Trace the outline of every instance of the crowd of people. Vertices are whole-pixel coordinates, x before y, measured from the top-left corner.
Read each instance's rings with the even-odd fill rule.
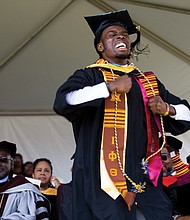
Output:
[[[42,219],[47,218],[51,220],[72,220],[72,182],[64,184],[59,181],[53,174],[53,167],[51,161],[46,158],[37,158],[34,162],[28,161],[23,164],[23,158],[21,154],[16,152],[16,144],[5,141],[0,141],[0,189],[0,200],[1,202],[0,211],[2,219],[27,219],[27,216],[33,217],[33,219]],[[166,136],[166,143],[160,153],[163,166],[163,175],[162,182],[164,191],[171,203],[172,207],[172,213],[175,218],[173,219],[184,220],[190,220],[190,211],[188,202],[190,197],[190,173],[189,164],[182,162],[179,152],[183,144],[180,140],[172,136]],[[28,164],[31,172],[24,173],[24,164]],[[33,178],[39,181],[39,186],[34,183],[30,178]],[[8,211],[6,205],[8,201],[12,208]],[[38,212],[38,208],[43,208],[43,213]],[[15,207],[15,200],[20,202],[16,205],[19,207]],[[26,212],[29,206],[31,208],[30,212]],[[160,141],[160,145],[162,144],[163,140],[161,136]],[[20,196],[14,195],[20,192]],[[20,199],[22,195],[25,198]],[[13,194],[8,198],[9,194]],[[30,177],[28,179],[23,177]],[[22,207],[24,202],[25,206]],[[17,213],[18,209],[20,213]]]
[[[157,78],[153,72],[143,72],[130,61],[132,55],[144,52],[140,47],[140,30],[133,22],[127,10],[125,9],[100,15],[86,16],[85,18],[95,36],[94,45],[99,57],[97,61],[83,69],[77,70],[58,88],[53,108],[57,114],[65,117],[72,123],[76,146],[72,171],[72,179],[70,183],[62,184],[53,174],[53,167],[51,161],[47,158],[39,158],[23,163],[22,155],[16,152],[16,144],[5,141],[0,141],[0,219],[35,219],[68,220],[137,220],[137,213],[139,209],[146,220],[190,220],[190,207],[188,201],[190,197],[190,174],[189,165],[183,163],[180,157],[181,141],[174,137],[184,133],[190,129],[190,106],[188,102],[176,96],[167,90],[162,82]],[[135,41],[131,42],[130,35],[136,35]],[[33,183],[32,179],[38,181]]]
[[[33,161],[28,161],[24,163],[22,154],[16,153],[17,149],[16,144],[11,142],[5,141],[1,141],[0,144],[0,219],[4,220],[5,219],[9,220],[14,219],[14,220],[29,219],[38,220],[42,219],[57,220],[71,220],[71,189],[67,190],[68,188],[67,184],[60,183],[59,179],[53,175],[53,167],[51,161],[47,158],[39,158]],[[62,218],[64,212],[67,218]],[[59,202],[60,198],[64,198],[61,203]],[[64,190],[64,197],[63,197],[62,193]],[[67,200],[64,199],[67,194]],[[62,209],[62,205],[66,205]]]

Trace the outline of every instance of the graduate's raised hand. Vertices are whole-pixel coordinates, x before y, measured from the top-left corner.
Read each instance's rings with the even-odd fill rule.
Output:
[[[159,114],[164,115],[167,110],[167,106],[165,102],[164,102],[160,96],[157,96],[150,98],[148,104],[148,105],[150,109],[153,113],[154,114]]]
[[[128,93],[130,90],[132,86],[132,82],[131,78],[127,75],[125,75],[120,77],[116,79],[114,80],[116,81],[112,81],[107,84],[108,87],[110,92],[112,93],[113,92],[124,93]]]
[[[174,107],[169,105],[168,103],[164,102],[160,96],[157,96],[150,98],[148,102],[148,105],[150,109],[153,113],[154,114],[159,114],[165,116],[171,115],[175,115],[176,113],[175,109]]]

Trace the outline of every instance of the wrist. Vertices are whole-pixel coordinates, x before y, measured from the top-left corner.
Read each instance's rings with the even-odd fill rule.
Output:
[[[164,114],[162,115],[164,116],[168,116],[169,114],[170,107],[168,103],[166,102],[165,101],[166,106],[166,110]]]

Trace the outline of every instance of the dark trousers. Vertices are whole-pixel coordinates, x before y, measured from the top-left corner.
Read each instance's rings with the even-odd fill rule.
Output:
[[[73,220],[137,220],[138,213],[137,212],[137,208],[141,211],[144,216],[146,220],[173,220],[172,215],[172,208],[171,203],[162,189],[162,188],[155,187],[147,183],[146,187],[145,192],[136,195],[136,199],[131,211],[128,211],[128,208],[124,199],[120,196],[115,200],[110,197],[104,192],[102,197],[96,201],[98,201],[96,204],[92,198],[89,201],[91,201],[90,206],[82,200],[80,200],[81,205],[73,206],[75,211],[73,214]]]
[[[166,195],[161,188],[155,187],[152,186],[147,184],[146,191],[145,193],[139,194],[136,195],[136,203],[140,210],[143,214],[146,220],[172,220],[172,208],[171,203]],[[129,219],[132,220],[134,219]]]

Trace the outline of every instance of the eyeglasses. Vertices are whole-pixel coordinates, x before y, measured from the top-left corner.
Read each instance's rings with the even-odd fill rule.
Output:
[[[8,163],[9,160],[12,160],[12,158],[8,157],[0,157],[0,163]]]
[[[161,159],[164,161],[168,159],[168,154],[161,154]]]

